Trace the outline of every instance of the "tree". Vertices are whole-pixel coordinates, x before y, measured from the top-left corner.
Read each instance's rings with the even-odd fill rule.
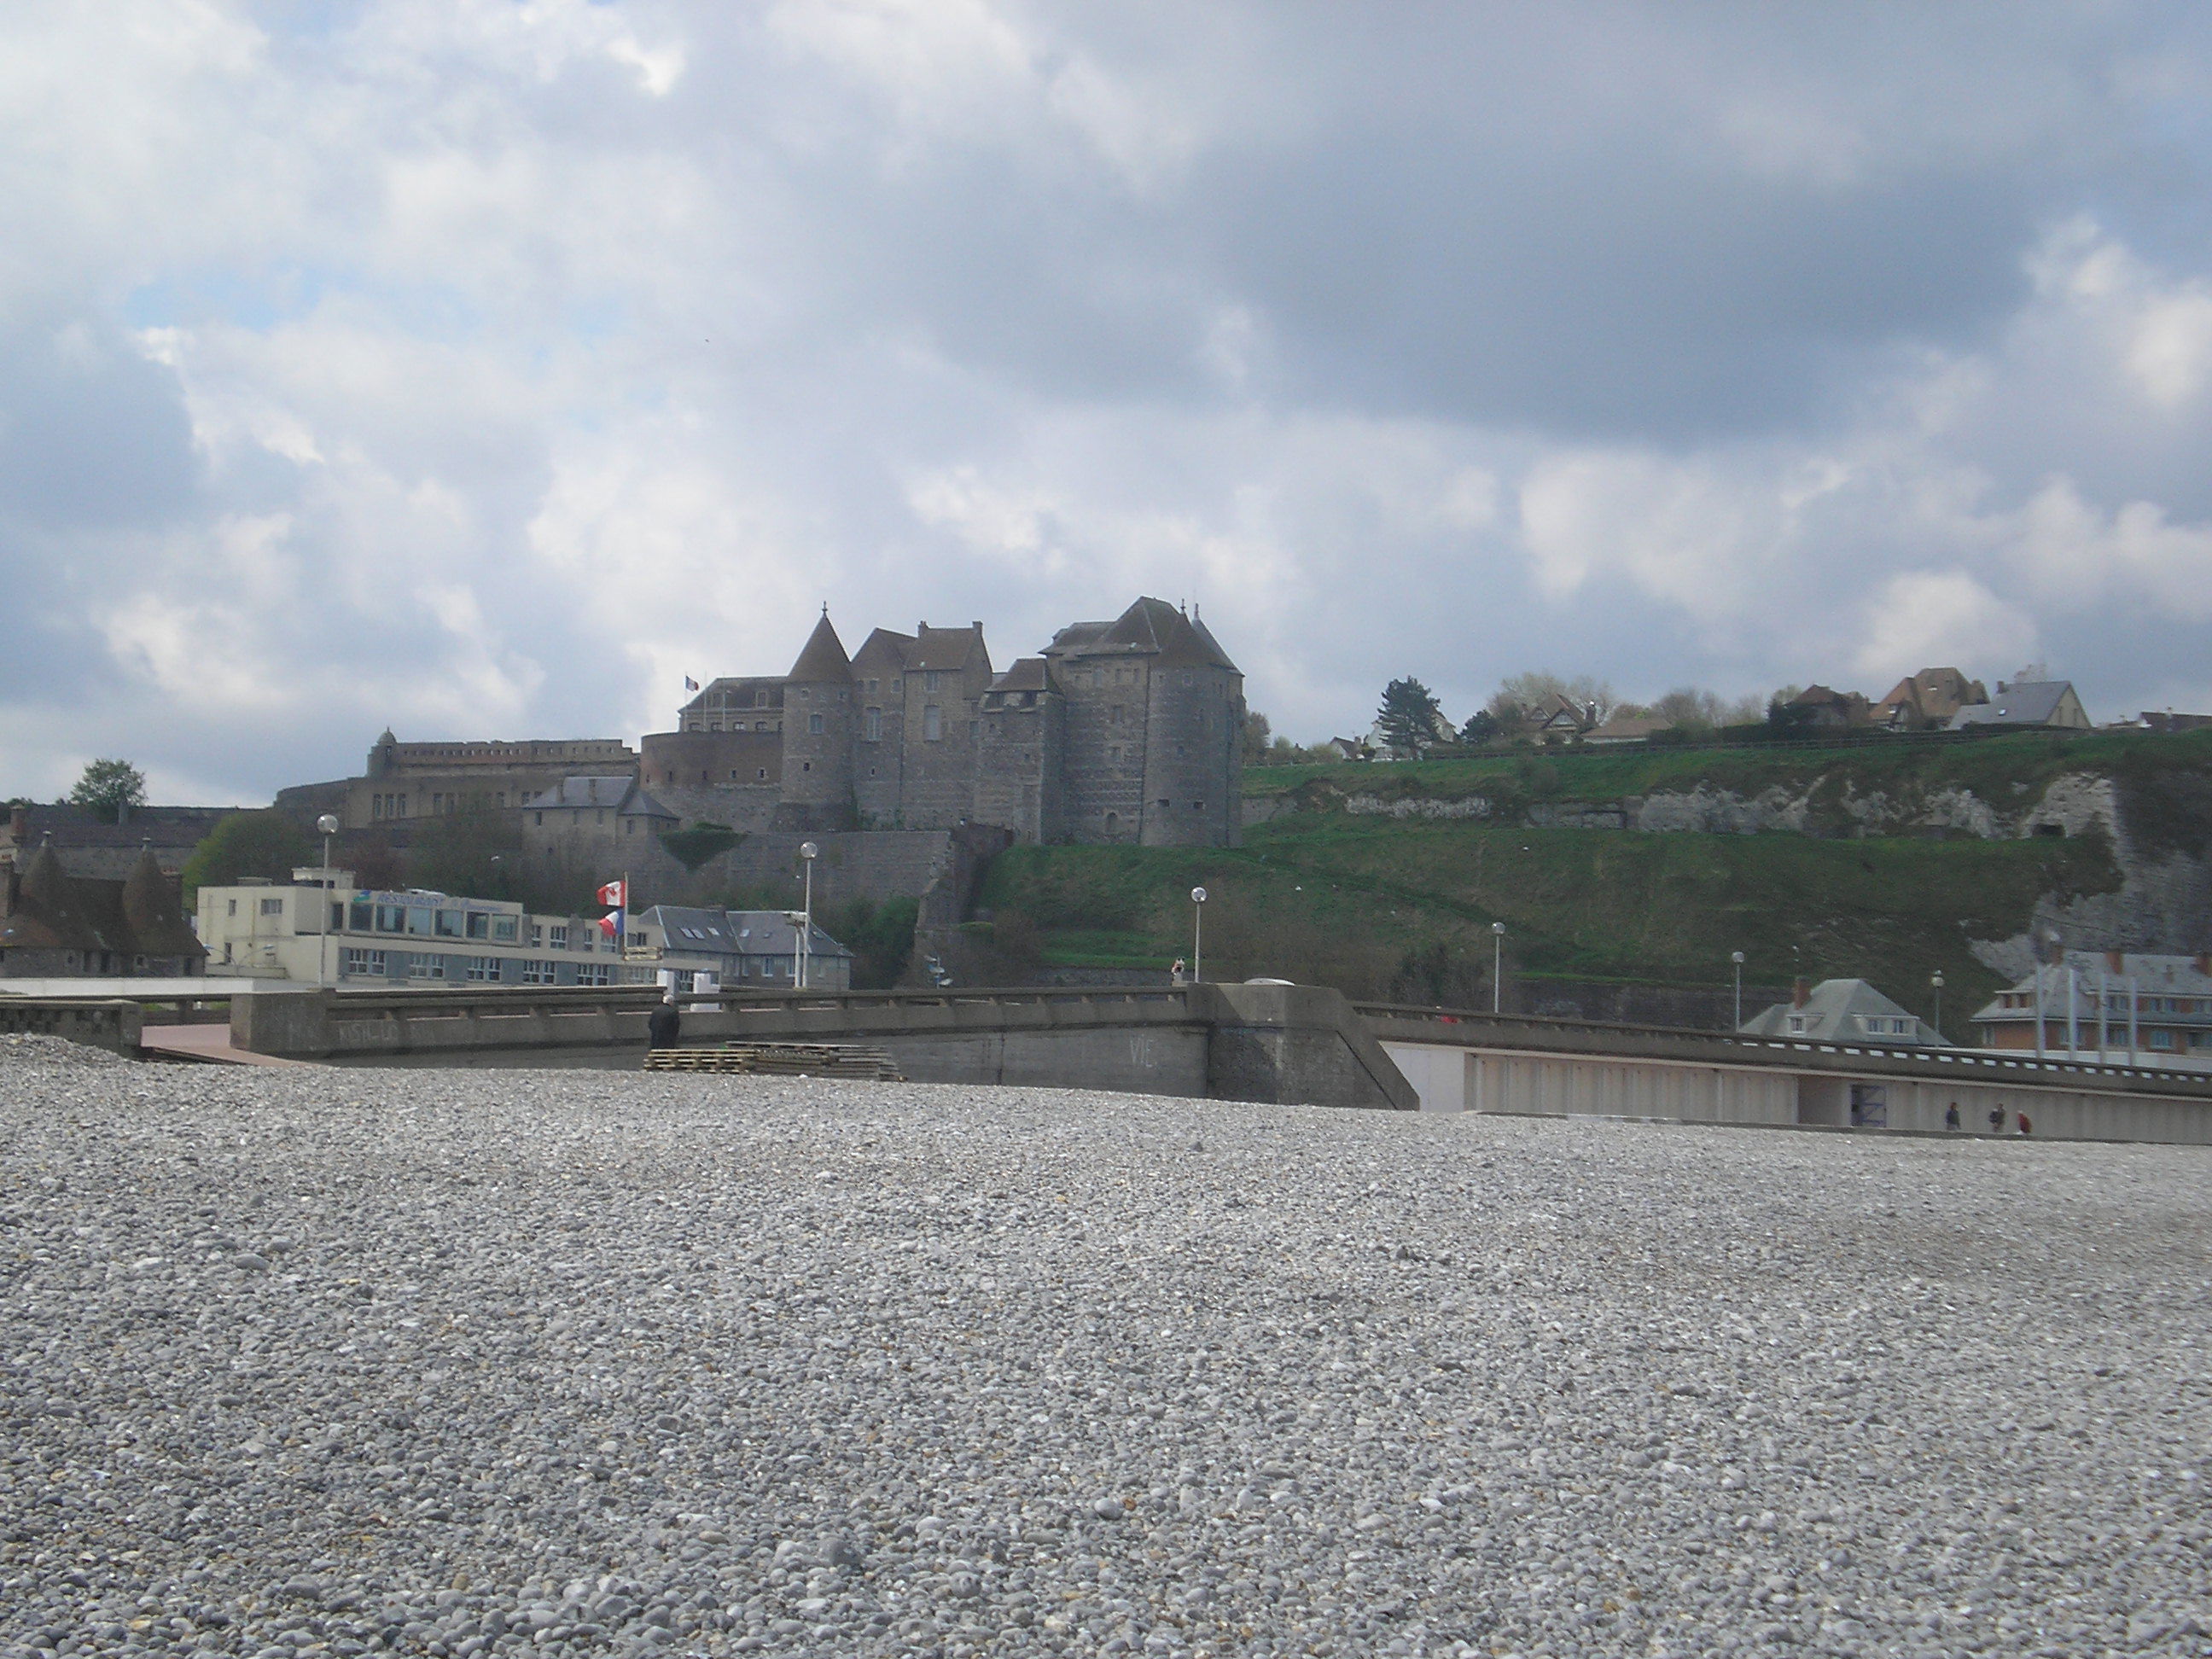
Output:
[[[143,774],[128,762],[118,758],[100,758],[89,763],[67,798],[70,803],[89,811],[104,822],[114,824],[120,820],[124,810],[145,804],[145,781]]]
[[[1396,754],[1415,754],[1436,742],[1442,714],[1438,701],[1421,682],[1411,676],[1389,683],[1376,719],[1384,744]]]
[[[493,805],[487,796],[473,795],[463,799],[454,810],[420,820],[414,832],[410,862],[413,884],[456,896],[495,899],[516,899],[522,879],[520,813]]]
[[[1480,746],[1492,741],[1502,730],[1499,720],[1487,708],[1477,711],[1470,716],[1460,732],[1460,741],[1470,746]]]
[[[181,874],[185,901],[191,907],[201,886],[231,886],[246,876],[282,883],[289,882],[293,869],[316,863],[320,854],[313,840],[295,821],[280,813],[266,810],[229,814],[218,822],[185,861]]]
[[[1241,763],[1247,767],[1269,763],[1271,743],[1271,723],[1263,713],[1248,710],[1243,720],[1242,732]]]
[[[1666,720],[1670,726],[1687,732],[1704,732],[1714,729],[1723,722],[1724,711],[1718,697],[1711,691],[1690,685],[1674,689],[1658,699],[1651,709],[1654,714]]]
[[[1609,684],[1589,675],[1567,678],[1546,671],[1527,671],[1505,678],[1486,707],[1503,724],[1517,722],[1526,712],[1554,696],[1564,697],[1578,709],[1588,711],[1591,724],[1602,724],[1614,711],[1616,699]]]

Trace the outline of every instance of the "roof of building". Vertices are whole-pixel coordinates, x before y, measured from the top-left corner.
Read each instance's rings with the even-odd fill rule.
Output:
[[[1985,699],[1986,692],[1979,682],[1970,681],[1956,666],[1925,668],[1901,679],[1875,707],[1887,717],[1908,708],[1928,719],[1946,718],[1960,708]]]
[[[15,908],[0,920],[0,945],[13,949],[102,951],[125,956],[200,957],[206,953],[184,919],[178,880],[161,872],[149,848],[143,850],[128,876],[121,881],[68,876],[52,845],[45,843],[33,853],[21,872]]]
[[[2067,950],[2042,969],[2046,1013],[2064,1014],[2069,969],[2075,994],[2092,1008],[2100,990],[2133,991],[2136,997],[2181,995],[2202,999],[2212,998],[2212,956]],[[2033,1020],[2033,1007],[2009,1008],[1993,1000],[1972,1017],[1976,1021]],[[2033,972],[2007,988],[2010,994],[2033,993],[2037,984]],[[2168,1018],[2168,1011],[2158,1011],[2160,1019]]]
[[[1585,732],[1585,739],[1591,742],[1622,742],[1643,739],[1658,732],[1673,729],[1674,721],[1662,715],[1615,716]]]
[[[1046,660],[1041,657],[1018,659],[990,683],[989,690],[994,693],[1041,692],[1048,689]]]
[[[156,848],[174,853],[195,847],[222,818],[243,809],[228,806],[143,806],[130,808],[118,823],[109,823],[88,810],[66,803],[22,806],[24,833],[21,846],[32,848],[49,839],[64,853],[77,848],[132,848],[151,842]],[[0,816],[0,846],[12,840],[13,811]]]
[[[1954,726],[1989,725],[2039,726],[2049,723],[2072,688],[2069,681],[2056,680],[2027,682],[2000,683],[1996,696],[1988,702],[1963,706],[1954,717]]]
[[[626,776],[574,775],[563,778],[556,787],[537,795],[528,804],[532,809],[588,808],[612,808],[623,814],[674,818],[678,816],[657,801],[633,779]]]
[[[781,912],[769,910],[731,911],[709,908],[660,905],[636,914],[638,921],[660,928],[666,949],[706,954],[789,956],[797,950],[799,930]],[[818,957],[850,957],[853,951],[817,926],[812,930],[809,955]]]
[[[850,660],[828,616],[826,608],[787,678],[792,683],[811,684],[845,682],[850,680]]]
[[[1751,1035],[1798,1036],[1824,1040],[1863,1040],[1872,1035],[1889,1041],[1950,1046],[1916,1016],[1862,979],[1831,979],[1810,987],[1803,1004],[1777,1003],[1745,1021],[1739,1030]],[[1912,1024],[1905,1033],[1869,1033],[1863,1022],[1871,1017],[1908,1019]],[[1792,1025],[1792,1018],[1802,1018],[1802,1026]]]
[[[1210,666],[1239,672],[1205,624],[1164,601],[1147,596],[1139,599],[1115,621],[1076,623],[1060,630],[1042,653],[1047,656],[1118,653],[1158,655],[1160,666]]]

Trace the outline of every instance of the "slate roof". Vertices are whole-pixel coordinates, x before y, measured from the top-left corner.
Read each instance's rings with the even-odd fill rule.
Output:
[[[666,950],[675,952],[747,956],[790,956],[796,951],[799,930],[780,912],[767,910],[728,911],[708,908],[660,905],[638,914],[637,921],[660,929]],[[818,957],[853,956],[851,951],[817,926],[812,930],[810,955]]]
[[[1162,599],[1142,596],[1111,623],[1079,623],[1060,630],[1042,653],[1047,657],[1116,653],[1157,656],[1163,667],[1205,665],[1240,672],[1205,625]]]
[[[2043,726],[2050,722],[2066,694],[2072,690],[2070,682],[2061,680],[2001,684],[1997,696],[1988,703],[1967,705],[1959,710],[1952,724],[1960,727],[1976,725]]]
[[[107,951],[124,956],[200,958],[207,954],[184,919],[179,882],[161,872],[149,847],[143,851],[128,876],[120,881],[68,876],[52,845],[42,845],[22,868],[15,908],[0,921],[0,947]]]
[[[1832,979],[1812,986],[1802,1007],[1788,1003],[1775,1004],[1745,1021],[1740,1030],[1747,1034],[1837,1042],[1950,1046],[1908,1011],[1862,979]],[[1905,1032],[1869,1032],[1863,1022],[1869,1018],[1903,1018],[1911,1023]],[[1802,1029],[1791,1026],[1792,1017],[1802,1018]]]
[[[558,787],[537,796],[526,804],[532,809],[586,808],[611,808],[624,815],[654,817],[673,819],[678,816],[653,798],[630,777],[581,775],[563,778]]]
[[[993,693],[1041,692],[1048,689],[1046,662],[1042,657],[1018,659],[992,681],[988,689]]]
[[[793,684],[843,683],[850,681],[851,662],[825,611],[786,679]]]

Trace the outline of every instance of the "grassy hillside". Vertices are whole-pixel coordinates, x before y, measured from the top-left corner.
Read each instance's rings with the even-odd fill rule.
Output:
[[[1928,793],[1956,785],[2000,805],[2014,802],[2068,772],[2101,772],[2118,779],[2133,823],[2154,844],[2201,853],[2212,826],[2212,729],[2169,735],[2139,732],[2027,732],[1972,739],[1891,740],[1848,744],[1790,744],[1708,749],[1526,750],[1419,762],[1249,769],[1243,780],[1247,798],[1291,795],[1318,801],[1350,794],[1454,799],[1480,794],[1506,811],[1538,800],[1607,801],[1660,791],[1728,790],[1748,796],[1775,786],[1796,793],[1815,786],[1814,806],[1839,799],[1847,789],[1860,794]]]
[[[1777,983],[1796,975],[1867,976],[1909,1006],[1924,1009],[1929,973],[1945,972],[1947,1015],[1978,1004],[1997,983],[1966,951],[1967,939],[2008,937],[2025,929],[2039,895],[2111,890],[2121,877],[2102,838],[2000,842],[1673,835],[1496,827],[1462,821],[1396,821],[1317,812],[1295,814],[1250,830],[1244,848],[1224,850],[1019,847],[996,861],[980,898],[1004,947],[1049,964],[1162,967],[1189,948],[1192,884],[1206,884],[1209,976],[1271,975],[1423,1001],[1486,1002],[1492,921],[1505,921],[1512,973],[1709,988],[1729,983],[1729,951],[1746,951],[1747,981]]]

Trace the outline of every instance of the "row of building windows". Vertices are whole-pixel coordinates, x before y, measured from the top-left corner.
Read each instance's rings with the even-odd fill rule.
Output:
[[[2212,1014],[2212,999],[2154,995],[2137,997],[2133,1005],[2140,1013],[2188,1016]],[[2032,1010],[2037,1001],[2032,992],[2009,992],[2000,994],[1996,1000],[2002,1007]],[[2130,1007],[2130,997],[2126,990],[2106,988],[2104,998],[2105,1007],[2122,1013]],[[2048,988],[2044,1000],[2047,1012],[2056,1010],[2063,1014],[2066,1003],[2066,992],[2063,986]],[[2078,1000],[2094,1008],[2099,1001],[2096,989],[2084,987],[2078,989]]]
[[[609,963],[543,960],[429,952],[393,951],[368,947],[346,946],[340,956],[344,977],[397,979],[453,983],[603,986],[621,982],[642,982],[653,977],[651,969],[623,968]]]

